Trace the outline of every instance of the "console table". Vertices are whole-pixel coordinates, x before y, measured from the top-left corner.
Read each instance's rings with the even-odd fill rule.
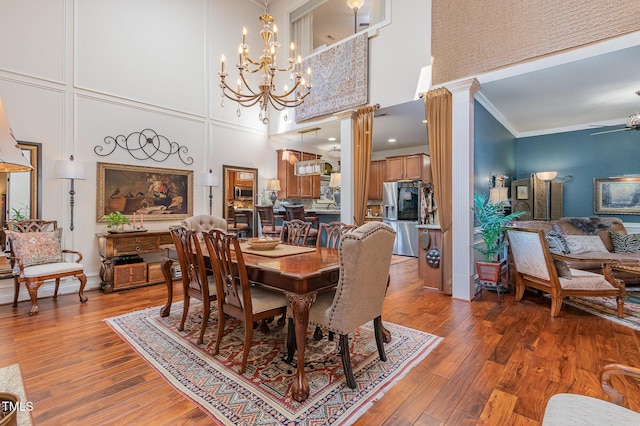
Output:
[[[100,276],[102,280],[101,287],[104,293],[147,285],[163,283],[164,279],[159,262],[155,264],[143,262],[119,265],[113,265],[112,259],[119,256],[132,255],[141,255],[153,253],[162,253],[160,246],[164,244],[173,244],[169,231],[150,231],[148,232],[113,233],[101,233],[97,234],[101,263]]]

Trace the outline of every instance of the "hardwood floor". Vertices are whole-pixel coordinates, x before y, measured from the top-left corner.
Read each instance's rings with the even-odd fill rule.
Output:
[[[380,425],[539,424],[547,401],[554,393],[569,392],[607,399],[600,389],[598,373],[600,367],[612,361],[640,366],[640,333],[565,305],[559,318],[550,318],[550,300],[528,293],[523,302],[515,303],[510,295],[498,307],[495,294],[484,291],[481,301],[468,303],[422,288],[417,278],[417,260],[410,260],[392,265],[392,279],[385,305],[384,319],[444,337],[443,342],[378,401],[357,421],[358,425]],[[211,425],[208,417],[171,387],[104,323],[103,319],[131,311],[164,304],[165,288],[160,285],[109,294],[92,291],[86,304],[79,304],[77,294],[39,300],[40,314],[29,317],[30,302],[21,302],[16,309],[8,305],[0,306],[0,367],[20,362],[28,397],[35,407],[32,413],[35,425],[160,424]],[[640,392],[638,384],[623,383],[630,408],[640,412]]]

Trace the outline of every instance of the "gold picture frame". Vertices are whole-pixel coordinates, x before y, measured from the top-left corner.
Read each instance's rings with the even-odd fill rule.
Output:
[[[132,216],[134,212],[144,214],[144,220],[170,220],[183,219],[193,215],[193,171],[185,170],[103,163],[97,162],[97,190],[96,217],[99,222],[108,213],[119,211],[128,216]]]
[[[599,214],[640,214],[640,176],[638,177],[594,178],[594,213]]]

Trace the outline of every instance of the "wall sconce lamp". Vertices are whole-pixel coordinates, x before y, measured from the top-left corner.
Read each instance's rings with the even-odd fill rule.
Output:
[[[270,198],[269,196],[271,203],[272,201],[272,207],[274,207],[277,200],[277,192],[281,191],[280,183],[278,179],[268,179],[267,182],[266,190],[271,191]]]
[[[212,188],[219,186],[219,179],[217,175],[212,172],[210,168],[208,173],[201,173],[201,186],[209,188],[209,215],[212,215],[212,205],[213,201]]]
[[[74,231],[74,223],[75,185],[74,181],[77,179],[82,180],[86,180],[86,169],[84,163],[74,161],[74,157],[72,154],[69,160],[60,160],[56,162],[55,169],[56,173],[55,174],[57,179],[70,179],[70,189],[69,193],[70,197],[70,230]]]
[[[0,172],[7,173],[31,171],[33,168],[18,146],[18,144],[10,128],[2,100],[0,97]]]
[[[537,172],[536,175],[537,178],[544,181],[546,186],[545,190],[546,196],[546,219],[548,222],[551,218],[550,197],[551,181],[556,178],[558,174],[557,171],[546,171],[542,172]]]

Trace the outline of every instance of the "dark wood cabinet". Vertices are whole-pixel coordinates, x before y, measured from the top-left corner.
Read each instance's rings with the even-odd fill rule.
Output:
[[[372,161],[370,169],[370,178],[369,182],[368,199],[371,200],[381,200],[383,192],[383,184],[387,179],[387,172],[386,174],[387,165],[386,160],[379,160],[377,161]]]
[[[317,157],[313,154],[299,152],[301,151],[277,150],[278,160],[278,177],[281,186],[281,190],[278,194],[279,198],[315,199],[320,197],[320,175],[296,176],[294,172],[295,163],[301,161],[312,160]]]
[[[153,274],[149,278],[148,273],[148,262],[142,262],[119,265],[114,265],[114,258],[130,255],[142,255],[162,252],[160,246],[164,244],[172,244],[172,240],[168,231],[151,231],[147,232],[116,233],[112,234],[108,233],[97,234],[99,250],[102,264],[100,271],[100,276],[102,280],[101,289],[106,293],[122,289],[131,288],[143,285],[163,283],[163,278],[158,279],[158,274]]]
[[[441,290],[441,274],[440,265],[429,264],[427,260],[427,254],[433,249],[431,256],[434,257],[433,253],[437,250],[442,254],[442,234],[440,228],[431,225],[430,227],[417,229],[419,242],[418,267],[419,276],[425,287],[437,290]]]

